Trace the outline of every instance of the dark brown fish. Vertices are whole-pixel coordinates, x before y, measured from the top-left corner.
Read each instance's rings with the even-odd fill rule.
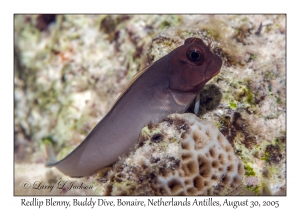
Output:
[[[116,161],[119,156],[127,153],[133,147],[137,140],[141,129],[150,122],[157,123],[171,113],[183,113],[189,106],[195,98],[200,89],[213,77],[218,74],[222,65],[222,59],[211,52],[201,39],[197,38],[187,38],[183,45],[175,49],[168,54],[137,74],[117,100],[115,104],[107,114],[95,127],[82,143],[66,157],[60,161],[56,162],[52,150],[50,159],[46,165],[55,167],[65,174],[74,177],[78,177],[90,175],[94,172]]]

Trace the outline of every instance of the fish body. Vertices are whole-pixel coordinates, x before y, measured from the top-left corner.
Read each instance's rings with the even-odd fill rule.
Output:
[[[81,144],[67,156],[63,159],[57,162],[52,154],[46,166],[54,166],[63,173],[72,177],[78,177],[90,175],[96,171],[116,161],[118,157],[129,152],[136,142],[143,127],[150,123],[158,123],[171,113],[183,113],[189,106],[195,98],[197,94],[204,85],[208,81],[219,72],[222,65],[222,59],[211,52],[208,46],[205,45],[201,39],[195,38],[188,38],[183,45],[175,49],[168,54],[137,74],[119,97],[114,105],[104,118],[98,123]]]

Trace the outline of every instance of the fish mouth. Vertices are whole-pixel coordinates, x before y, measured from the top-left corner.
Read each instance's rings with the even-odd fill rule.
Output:
[[[212,76],[210,75],[209,77],[206,73],[205,78],[206,83],[207,82],[217,75],[218,75],[221,69],[221,67],[219,70],[215,72]]]
[[[214,77],[218,74],[220,73],[221,68],[212,76],[213,77]]]
[[[206,79],[210,79],[214,77],[218,74],[219,74],[222,67],[223,61],[218,55],[214,54],[215,60],[216,60],[214,64],[213,65],[214,67],[219,66],[217,69],[218,69],[213,75],[212,77],[208,78],[206,76]]]

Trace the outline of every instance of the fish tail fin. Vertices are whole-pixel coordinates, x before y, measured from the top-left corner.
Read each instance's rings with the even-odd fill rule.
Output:
[[[48,159],[45,165],[47,166],[45,167],[50,167],[54,166],[57,162],[57,160],[54,153],[53,148],[51,143],[47,143],[45,144],[47,156]]]

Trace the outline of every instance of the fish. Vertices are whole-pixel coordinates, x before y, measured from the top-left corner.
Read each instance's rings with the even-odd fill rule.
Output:
[[[222,60],[218,55],[211,52],[210,47],[204,43],[202,39],[194,37],[190,37],[185,40],[183,45],[178,47],[149,66],[136,74],[126,88],[120,95],[110,110],[88,135],[77,148],[60,161],[56,161],[52,147],[47,148],[48,158],[47,167],[55,167],[64,174],[73,177],[79,177],[88,176],[103,168],[112,164],[122,155],[129,153],[137,141],[141,130],[145,126],[150,123],[159,123],[168,115],[174,113],[181,113],[185,112],[205,84],[216,75],[219,73],[222,66]]]

